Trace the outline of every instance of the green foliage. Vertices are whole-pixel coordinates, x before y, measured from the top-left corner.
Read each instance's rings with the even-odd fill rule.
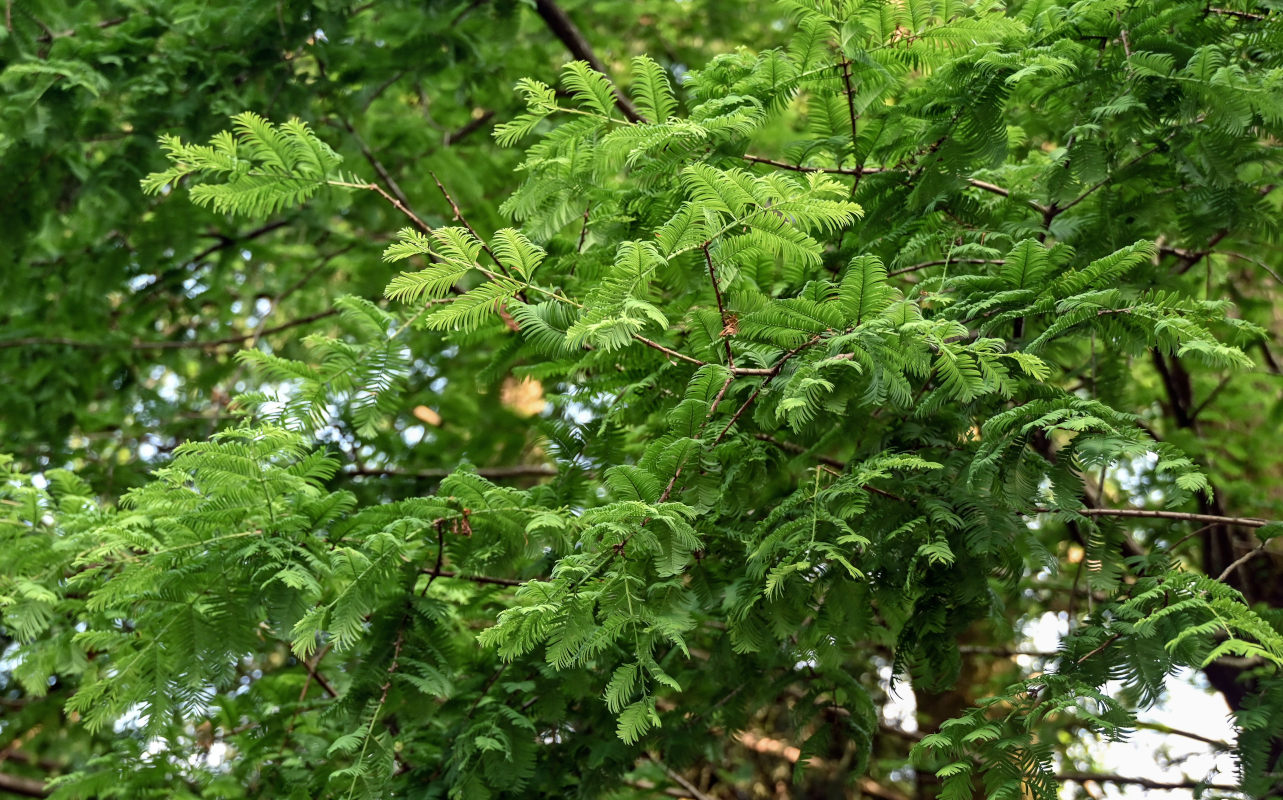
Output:
[[[216,382],[226,397],[125,492],[47,464],[0,461],[1,688],[49,715],[68,714],[78,737],[54,797],[143,796],[178,780],[192,796],[637,796],[676,776],[721,775],[700,790],[727,797],[762,776],[727,769],[764,736],[794,744],[798,791],[835,794],[862,777],[895,791],[934,774],[940,797],[1055,798],[1086,734],[1125,739],[1180,669],[1201,669],[1237,711],[1242,792],[1268,797],[1279,785],[1283,603],[1272,541],[1283,500],[1270,491],[1280,455],[1254,452],[1277,327],[1276,289],[1241,274],[1278,247],[1281,42],[1272,12],[1210,10],[1194,3],[793,3],[758,20],[762,49],[700,55],[693,71],[616,46],[608,76],[584,61],[532,60],[493,132],[499,147],[526,146],[516,181],[500,149],[473,160],[439,152],[389,168],[345,115],[365,112],[387,143],[431,123],[437,99],[397,89],[412,118],[384,110],[360,62],[309,56],[317,80],[346,69],[352,82],[332,97],[336,129],[242,113],[204,146],[162,133],[166,165],[141,180],[166,215],[184,191],[199,208],[317,232],[307,245],[272,251],[295,269],[269,293],[245,276],[244,302],[308,297],[297,318],[325,326],[277,347],[261,317],[214,342],[241,348]],[[512,10],[455,8],[402,35],[417,9],[317,17],[312,43],[366,24],[396,51],[389,72],[428,51],[489,53],[468,17]],[[100,96],[112,83],[52,58],[6,68],[1,80]],[[1000,659],[1042,614],[1064,614],[1071,631],[1038,666]],[[912,685],[926,732],[911,751],[878,712],[897,681]],[[349,294],[302,289],[319,274]],[[390,240],[385,212],[413,222]],[[195,357],[175,377],[214,374]],[[319,257],[330,236],[347,247]]]

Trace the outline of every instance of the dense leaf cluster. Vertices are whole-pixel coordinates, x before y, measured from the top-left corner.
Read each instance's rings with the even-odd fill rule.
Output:
[[[617,83],[582,60],[566,64],[557,87],[529,78],[517,85],[526,107],[494,130],[500,145],[526,147],[516,188],[499,209],[512,223],[483,236],[460,211],[431,225],[304,123],[242,114],[206,145],[165,137],[170,166],[142,181],[149,193],[183,193],[219,213],[265,218],[316,199],[380,194],[411,223],[386,248],[386,303],[354,295],[333,301],[333,326],[303,339],[304,353],[245,348],[237,359],[256,378],[223,431],[189,443],[113,507],[71,472],[51,470],[37,483],[7,461],[0,489],[0,600],[16,681],[28,697],[70,683],[66,711],[90,731],[130,731],[55,783],[57,797],[135,796],[183,783],[191,796],[591,796],[639,791],[712,764],[711,793],[735,787],[726,754],[737,732],[761,730],[796,743],[794,781],[912,783],[926,797],[1057,798],[1066,750],[1058,732],[1125,739],[1177,669],[1202,669],[1238,712],[1237,785],[1252,797],[1280,791],[1283,641],[1272,539],[1280,498],[1257,499],[1243,517],[1227,516],[1218,479],[1239,477],[1199,444],[1197,419],[1224,384],[1192,406],[1194,372],[1222,379],[1271,365],[1270,291],[1245,289],[1241,307],[1213,291],[1213,248],[1228,237],[1246,251],[1279,247],[1278,139],[1283,132],[1283,30],[1268,12],[1212,12],[1197,3],[791,3],[785,47],[724,54],[681,76],[640,55]],[[465,462],[429,490],[372,498],[337,477],[350,461],[394,471],[399,411],[415,404],[417,376],[457,358],[469,368],[448,375],[473,387],[537,385],[551,402],[525,422],[524,458],[550,466],[548,479],[510,485]],[[923,705],[969,674],[963,645],[982,632],[1001,646],[1042,610],[1065,611],[1070,631],[1033,673],[994,672],[989,695],[933,710],[932,729],[907,752],[886,745],[882,672],[911,685]]]

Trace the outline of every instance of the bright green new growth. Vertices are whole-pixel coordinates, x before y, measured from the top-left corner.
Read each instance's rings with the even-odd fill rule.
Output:
[[[723,55],[675,86],[653,59],[634,57],[628,92],[643,121],[627,121],[612,80],[577,61],[564,68],[561,94],[531,79],[518,85],[529,110],[495,129],[501,145],[528,144],[520,186],[502,207],[517,225],[481,238],[469,227],[405,227],[383,253],[400,271],[386,283],[387,307],[350,297],[338,309],[342,334],[310,337],[307,362],[249,348],[239,357],[275,389],[242,396],[242,424],[188,446],[115,510],[99,510],[68,474],[46,491],[6,474],[3,546],[47,569],[3,584],[4,622],[28,648],[19,674],[33,691],[52,673],[77,674],[81,686],[68,708],[97,729],[139,710],[156,736],[226,700],[238,657],[274,640],[313,670],[324,655],[357,656],[326,721],[265,699],[291,726],[261,746],[262,771],[300,746],[325,751],[322,793],[376,798],[439,779],[455,797],[571,791],[546,761],[573,752],[584,797],[612,784],[642,751],[688,762],[709,730],[736,731],[769,684],[796,686],[796,714],[811,725],[798,772],[838,740],[852,744],[852,777],[868,768],[879,723],[876,688],[850,661],[883,652],[897,679],[939,688],[957,677],[959,636],[979,620],[993,620],[1030,574],[1063,569],[1058,543],[1028,526],[1063,521],[1080,538],[1091,596],[1046,672],[1017,681],[914,746],[914,765],[941,780],[940,797],[1056,798],[1055,730],[1124,738],[1172,671],[1233,656],[1256,664],[1257,710],[1241,715],[1243,786],[1267,786],[1283,646],[1275,613],[1249,607],[1241,593],[1103,514],[1089,474],[1150,459],[1150,484],[1171,510],[1213,496],[1208,479],[1178,445],[1158,440],[1094,364],[1156,353],[1223,371],[1253,367],[1244,349],[1264,336],[1225,300],[1130,278],[1163,259],[1162,245],[1122,225],[1095,239],[1077,234],[1133,200],[1107,183],[1186,134],[1227,158],[1283,125],[1278,57],[1241,58],[1255,34],[1192,20],[1193,8],[904,3],[801,3],[787,49]],[[538,427],[557,476],[524,489],[505,488],[462,466],[430,495],[361,508],[352,493],[327,489],[341,455],[316,443],[316,432],[349,425],[359,438],[385,433],[415,356],[400,337],[414,329],[440,332],[451,347],[494,346],[488,384],[510,375],[535,378],[589,422],[549,419]],[[276,125],[247,112],[207,146],[162,140],[174,166],[143,181],[150,193],[187,186],[193,201],[225,213],[267,216],[331,190],[373,186],[337,172],[339,158],[301,121]],[[1050,149],[1026,148],[1058,86],[1073,80],[1101,83],[1095,106]],[[1097,75],[1082,30],[1118,29],[1117,14],[1130,26],[1126,77]],[[1259,187],[1226,183],[1169,213],[1199,230],[1197,216],[1237,211]],[[1160,85],[1173,112],[1131,141],[1108,137]],[[1155,53],[1165,24],[1207,40]],[[62,797],[93,795],[93,772],[63,781]],[[51,622],[71,607],[84,629],[56,632]],[[757,156],[757,141],[789,140],[784,155]],[[496,656],[501,663],[480,689],[471,670]],[[1274,228],[1262,208],[1244,227]]]

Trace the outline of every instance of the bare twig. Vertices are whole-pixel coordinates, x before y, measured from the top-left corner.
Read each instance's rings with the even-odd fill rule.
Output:
[[[133,342],[124,344],[107,341],[89,341],[58,337],[29,337],[0,341],[0,349],[34,346],[64,346],[81,349],[120,349],[140,351],[160,350],[193,349],[209,351],[232,345],[238,345],[247,341],[327,318],[338,313],[337,308],[324,311],[286,322],[270,328],[215,340]]]
[[[24,797],[44,798],[48,796],[50,792],[46,784],[42,781],[34,779],[0,773],[0,791]]]
[[[1222,15],[1252,21],[1265,21],[1271,18],[1269,15],[1256,14],[1242,11],[1213,7],[1208,7],[1206,11],[1213,14]]]
[[[429,171],[430,176],[452,209],[453,219],[461,223],[477,241],[481,243],[482,248],[503,273],[507,277],[511,279],[511,275],[505,266],[498,258],[490,247],[463,215],[458,205],[434,172]]]
[[[1217,577],[1217,581],[1225,581],[1234,571],[1260,553],[1264,552],[1265,542],[1251,549],[1247,553],[1231,562]]]
[[[43,43],[51,42],[53,39],[71,37],[76,35],[76,29],[67,29],[62,31],[54,32],[47,29],[45,33],[37,37],[36,41]],[[117,26],[127,21],[129,17],[116,17],[97,22],[93,27],[100,29],[105,29]],[[12,30],[10,5],[6,4],[6,23],[9,30]]]
[[[345,117],[340,117],[341,122],[357,143],[364,157],[395,198],[394,204],[415,222],[426,233],[431,232],[431,228],[421,221],[409,208],[410,204],[408,199],[397,183],[385,167],[368,146],[349,120]],[[381,189],[377,190],[388,199],[393,200]]]
[[[732,325],[724,306],[723,300],[713,262],[709,249],[711,242],[706,241],[702,247],[713,290],[723,327],[721,335],[725,346],[728,367],[734,370],[734,361],[731,347],[730,338]]]
[[[1122,633],[1116,633],[1111,636],[1096,648],[1076,660],[1075,664],[1081,664],[1092,657],[1102,652],[1121,637]]]
[[[590,213],[592,206],[591,201],[586,207],[583,216],[583,220],[576,250],[577,253],[582,253],[587,234],[590,217]]]
[[[490,109],[485,109],[479,114],[474,113],[471,119],[456,130],[446,132],[443,137],[442,146],[447,147],[452,146],[484,126],[494,117],[496,112]]]
[[[1126,785],[1134,785],[1156,790],[1207,789],[1218,791],[1238,791],[1240,787],[1233,785],[1208,783],[1196,781],[1165,782],[1139,777],[1130,777],[1112,774],[1067,772],[1057,774],[1056,778],[1061,781],[1110,783]]]
[[[480,476],[490,480],[531,477],[551,477],[557,474],[557,466],[548,464],[531,464],[506,466],[480,467],[475,472]],[[363,477],[393,477],[426,480],[438,480],[453,474],[454,470],[444,469],[402,470],[394,468],[379,468],[359,467],[343,472],[347,475]]]
[[[1236,525],[1247,527],[1258,528],[1268,524],[1270,520],[1252,517],[1236,517],[1145,509],[1127,509],[1085,508],[1066,512],[1091,517],[1095,516],[1129,518],[1156,518],[1206,523]],[[1033,513],[1059,513],[1065,510],[1038,508]]]
[[[949,264],[970,264],[983,265],[987,264],[1000,265],[1005,264],[1005,259],[954,258],[956,259],[940,259],[925,262],[887,272],[888,277],[918,271],[922,269]]]
[[[664,346],[654,341],[640,335],[634,334],[632,338],[640,343],[664,353],[668,356],[700,366],[704,366],[708,363],[685,354]]]
[[[433,229],[413,212],[406,203],[390,194],[381,186],[375,183],[353,183],[335,180],[331,180],[327,183],[332,186],[373,191],[379,194],[399,211],[408,218],[424,233],[431,233]]]
[[[437,577],[462,580],[480,584],[485,584],[510,587],[518,587],[523,585],[527,581],[499,577],[479,575],[467,575],[448,570],[440,570],[435,573]]]

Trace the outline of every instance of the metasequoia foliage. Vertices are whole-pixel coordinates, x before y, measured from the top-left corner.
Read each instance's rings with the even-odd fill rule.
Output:
[[[15,676],[35,695],[54,677],[78,685],[66,709],[93,730],[131,720],[141,733],[55,784],[60,798],[140,794],[182,777],[196,796],[597,795],[723,757],[732,736],[787,691],[800,782],[809,767],[841,757],[847,781],[872,770],[880,724],[877,667],[926,691],[951,685],[960,673],[960,638],[983,624],[1009,630],[1008,607],[1061,571],[1085,597],[1057,654],[916,742],[911,767],[938,778],[941,797],[1057,797],[1056,731],[1124,739],[1176,669],[1243,664],[1237,785],[1258,797],[1279,789],[1282,641],[1279,612],[1177,545],[1201,523],[1180,511],[1214,502],[1215,488],[1197,459],[1156,431],[1119,373],[1152,357],[1217,373],[1255,368],[1248,351],[1271,335],[1186,275],[1209,238],[1277,243],[1276,138],[1283,134],[1283,36],[1270,14],[1209,12],[1197,3],[794,3],[786,48],[721,55],[677,82],[652,58],[636,57],[617,83],[579,60],[566,65],[558,89],[530,78],[517,85],[528,109],[494,129],[499,144],[527,148],[503,211],[514,225],[483,236],[466,222],[432,228],[391,198],[412,222],[383,251],[393,268],[384,303],[345,298],[332,333],[308,336],[305,360],[247,348],[239,356],[264,387],[238,398],[242,420],[206,441],[184,444],[150,482],[104,508],[72,473],[51,472],[45,489],[13,470],[3,483],[3,625],[20,641]],[[527,377],[550,389],[553,412],[530,423],[553,477],[514,489],[465,464],[423,495],[370,506],[333,482],[346,454],[315,437],[335,428],[374,438],[410,400],[403,382],[416,356],[405,333],[428,330],[442,346],[490,352],[480,386]],[[207,145],[162,139],[173,166],[142,182],[229,214],[264,217],[324,195],[371,189],[310,126],[244,113]],[[1129,496],[1102,496],[1106,469],[1138,470],[1161,505],[1145,524],[1128,522]],[[200,762],[196,727],[208,719],[234,755],[219,769]],[[1261,552],[1279,524],[1243,516]],[[239,665],[252,653],[269,666],[247,681]]]

